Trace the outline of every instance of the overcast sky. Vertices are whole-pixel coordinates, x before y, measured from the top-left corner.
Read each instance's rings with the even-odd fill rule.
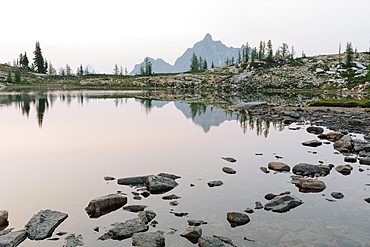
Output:
[[[303,50],[308,55],[337,53],[340,41],[344,50],[346,42],[350,42],[360,51],[370,50],[370,0],[222,0],[188,0],[184,1],[168,0],[106,0],[102,1],[72,0],[57,1],[53,0],[13,0],[3,2],[1,8],[0,63],[11,62],[22,53],[27,52],[30,61],[33,57],[35,42],[39,40],[43,54],[57,68],[68,64],[75,70],[81,64],[90,64],[99,72],[111,73],[115,63],[131,71],[135,63],[140,63],[145,57],[162,58],[171,64],[188,48],[204,38],[207,33],[211,34],[214,40],[220,40],[227,46],[239,47],[247,42],[252,46],[258,46],[259,41],[271,39],[275,50],[283,41],[290,46],[294,45],[297,55],[301,55]]]

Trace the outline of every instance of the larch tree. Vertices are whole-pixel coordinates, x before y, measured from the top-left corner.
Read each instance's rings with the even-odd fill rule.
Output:
[[[39,41],[37,41],[35,46],[34,57],[34,65],[38,73],[41,73],[46,74],[45,63],[42,53]]]

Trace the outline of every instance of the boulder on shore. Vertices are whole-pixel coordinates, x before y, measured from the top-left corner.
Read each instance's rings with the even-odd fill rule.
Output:
[[[287,194],[283,194],[275,197],[265,204],[264,209],[267,210],[272,210],[273,212],[277,212],[281,213],[286,212],[302,204],[303,203],[302,200],[301,200],[293,195]]]
[[[157,194],[166,192],[171,190],[177,186],[178,186],[178,183],[173,179],[161,176],[151,176],[147,178],[146,184],[150,193]]]
[[[271,162],[268,164],[268,168],[272,170],[279,171],[285,171],[289,172],[290,170],[290,169],[289,165],[286,164],[282,162]]]
[[[85,209],[88,215],[92,218],[97,218],[112,211],[116,210],[123,206],[127,203],[127,197],[119,194],[110,194],[108,195],[102,196],[94,199],[90,201],[88,205]]]
[[[68,214],[56,211],[53,211],[49,209],[45,209],[47,210],[42,210],[33,216],[25,226],[25,229],[27,232],[28,237],[32,240],[42,240],[47,238],[51,236],[53,232],[56,228],[58,226],[68,217]]]

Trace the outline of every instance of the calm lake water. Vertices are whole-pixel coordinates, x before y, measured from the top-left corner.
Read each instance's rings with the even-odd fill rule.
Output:
[[[370,246],[370,205],[363,200],[370,196],[370,172],[367,166],[360,166],[366,170],[359,173],[360,165],[356,162],[351,175],[344,176],[333,169],[329,175],[320,179],[328,186],[322,193],[302,193],[290,182],[292,173],[274,173],[265,174],[258,168],[276,160],[275,155],[284,157],[279,160],[292,166],[302,162],[314,164],[345,164],[342,154],[336,154],[331,144],[313,148],[301,146],[301,142],[316,139],[314,135],[307,133],[304,125],[291,125],[302,129],[292,130],[280,123],[267,123],[248,118],[213,107],[170,101],[134,98],[135,92],[109,92],[59,91],[55,92],[0,92],[0,163],[1,167],[0,210],[5,209],[9,211],[9,228],[22,229],[31,217],[42,209],[50,209],[68,213],[68,217],[54,232],[52,238],[60,231],[82,235],[86,246],[131,246],[131,239],[121,241],[111,240],[101,241],[96,239],[113,223],[135,218],[136,214],[119,209],[96,219],[89,218],[84,209],[91,199],[120,191],[128,194],[128,205],[142,204],[157,214],[156,220],[160,223],[155,227],[150,227],[149,231],[162,230],[166,232],[177,229],[173,235],[165,234],[166,246],[196,246],[179,235],[187,226],[187,220],[192,219],[206,220],[208,224],[202,226],[204,236],[220,235],[231,238],[237,246]],[[161,199],[162,195],[152,195],[141,200],[133,200],[134,188],[118,185],[116,181],[104,181],[105,175],[117,178],[144,175],[157,174],[161,172],[172,173],[182,177],[178,180],[179,186],[167,193],[181,196],[178,206],[170,206],[169,202]],[[287,213],[276,213],[260,209],[249,215],[251,220],[248,224],[234,228],[226,221],[226,213],[232,211],[242,212],[247,207],[253,208],[256,201],[266,202],[264,195],[268,193],[278,194],[287,190],[305,202]],[[27,239],[19,246],[62,246],[64,235],[57,240],[34,241]],[[345,194],[344,199],[333,202],[326,200],[334,190]],[[207,182],[213,180],[223,180],[224,186],[209,188]],[[225,166],[231,167],[238,172],[232,176],[220,170]],[[187,212],[189,216],[177,217],[170,213],[171,209],[175,212]],[[220,158],[225,156],[237,159],[236,163],[230,163]],[[100,226],[100,233],[93,230],[95,226]],[[246,241],[245,237],[256,242]]]

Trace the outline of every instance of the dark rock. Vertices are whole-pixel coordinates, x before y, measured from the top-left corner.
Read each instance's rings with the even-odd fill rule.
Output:
[[[227,215],[227,219],[231,226],[231,227],[235,227],[246,224],[249,222],[250,222],[249,216],[247,214],[238,212],[228,212]]]
[[[174,194],[170,195],[164,196],[161,198],[164,200],[171,200],[180,199],[181,197]]]
[[[334,148],[339,151],[343,153],[344,152],[350,152],[353,148],[354,145],[353,145],[352,141],[349,141],[341,139],[336,141],[335,141],[333,145]]]
[[[232,168],[228,167],[224,167],[223,166],[222,171],[229,174],[234,174],[237,172]]]
[[[153,220],[150,224],[150,226],[155,227],[159,224],[156,220]]]
[[[144,211],[147,206],[143,205],[131,205],[127,206],[124,206],[123,209],[124,210],[137,213],[137,212],[142,211]]]
[[[223,185],[223,182],[221,181],[211,181],[207,183],[209,187],[212,187],[219,186]]]
[[[225,246],[221,240],[217,238],[213,237],[204,236],[199,238],[198,245],[200,247],[225,247]]]
[[[203,224],[207,224],[207,222],[202,220],[187,220],[189,226],[198,226]]]
[[[265,204],[265,210],[271,210],[274,212],[279,212],[281,213],[286,212],[302,204],[304,202],[298,198],[292,195],[286,194],[282,195],[280,195],[275,197],[270,201]]]
[[[322,134],[324,131],[325,130],[321,127],[311,126],[307,128],[306,131],[313,134]]]
[[[195,185],[194,184],[190,184],[190,187],[194,187]]]
[[[140,193],[142,196],[146,198],[146,197],[150,196],[150,192],[148,191],[144,191]]]
[[[133,195],[133,200],[140,200],[143,198],[139,195],[135,195],[134,197]]]
[[[214,237],[221,240],[223,242],[234,247],[236,247],[236,246],[232,240],[230,238],[221,236],[213,235],[213,237]]]
[[[8,224],[8,211],[6,210],[0,210],[0,227]]]
[[[245,208],[247,209],[243,210],[244,212],[249,213],[254,213],[254,210],[251,208]]]
[[[132,244],[133,246],[144,247],[164,247],[165,245],[165,240],[164,235],[158,232],[141,232],[139,233],[134,233],[132,237]]]
[[[328,140],[335,141],[341,139],[344,135],[343,133],[339,132],[329,132],[331,133],[324,134],[320,134],[319,133],[318,138],[322,139],[326,139]]]
[[[177,217],[183,217],[188,215],[190,213],[184,212],[171,212]]]
[[[81,235],[76,236],[75,234],[70,234],[65,237],[64,242],[62,246],[63,247],[73,247],[80,246],[84,245],[83,238]]]
[[[302,143],[302,145],[306,146],[315,147],[323,145],[321,144],[323,143],[317,140],[310,140],[312,141],[307,141]]]
[[[88,215],[92,218],[97,218],[112,211],[116,210],[123,206],[127,203],[127,197],[124,196],[119,194],[111,194],[103,196],[94,199],[90,201],[88,205],[85,209]]]
[[[329,174],[331,170],[331,169],[329,166],[325,165],[315,165],[304,163],[300,163],[296,165],[295,165],[292,170],[294,174],[298,175],[309,176],[325,176]]]
[[[156,217],[156,213],[154,211],[150,210],[146,210],[144,211],[139,211],[138,214],[138,218],[146,224],[148,224],[150,222]]]
[[[272,170],[279,171],[285,171],[289,172],[290,170],[289,164],[288,166],[287,164],[280,162],[271,162],[268,164],[268,168]]]
[[[364,200],[368,203],[370,203],[370,198],[365,198]]]
[[[57,236],[62,236],[67,234],[69,232],[62,232],[64,231],[56,233]]]
[[[121,185],[144,185],[149,177],[154,175],[149,175],[145,176],[141,176],[133,177],[121,178],[117,180],[117,183]]]
[[[179,235],[186,238],[191,242],[194,244],[197,243],[199,238],[201,237],[202,233],[202,229],[198,226],[191,226],[193,227],[188,227]]]
[[[332,192],[331,195],[333,198],[340,199],[344,198],[344,195],[340,192]]]
[[[40,211],[31,218],[27,224],[26,223],[25,229],[27,232],[28,237],[32,240],[42,240],[47,238],[51,236],[53,232],[56,228],[58,226],[68,217],[68,214],[56,211],[53,211],[49,209],[45,209],[47,210],[42,210]]]
[[[265,173],[270,173],[270,171],[265,167],[260,167],[260,170]]]
[[[255,209],[262,209],[263,207],[262,203],[260,201],[256,201],[255,204]]]
[[[92,229],[96,232],[99,232],[100,231],[100,227],[98,226],[97,226]]]
[[[237,160],[231,157],[223,157],[221,158],[229,162],[233,162],[232,163],[237,161]]]
[[[10,231],[0,231],[5,233],[4,234],[0,234],[0,246],[3,247],[13,247],[17,246],[26,239],[27,235],[27,234],[26,230],[21,230],[12,232],[12,230],[8,230]]]
[[[359,172],[363,172],[364,170],[365,169],[359,168]]]
[[[158,176],[160,176],[168,178],[175,180],[180,178],[182,177],[173,174],[163,173],[159,173]]]
[[[344,175],[348,175],[350,174],[352,169],[353,169],[352,166],[348,165],[339,165],[334,168],[340,173]]]
[[[323,191],[326,187],[325,183],[319,180],[307,178],[302,178],[299,180],[299,184],[297,186],[301,189],[298,191],[305,192],[319,192]]]
[[[360,164],[365,165],[370,165],[370,157],[366,157],[362,158],[358,158]]]
[[[346,156],[345,158],[344,156],[344,161],[347,162],[352,163],[356,163],[357,161],[356,157],[350,156]]]
[[[104,180],[108,181],[115,180],[115,178],[110,176],[106,176],[105,175]]]
[[[172,201],[168,204],[172,206],[176,206],[180,203],[177,201]]]
[[[275,197],[277,196],[271,193],[269,193],[267,194],[263,197],[267,200],[270,200],[274,198]]]
[[[303,176],[299,175],[292,175],[291,178],[291,180],[292,178],[291,183],[297,185],[299,184],[299,179],[303,178]]]
[[[119,240],[130,238],[134,233],[143,232],[148,230],[148,226],[141,220],[138,218],[134,218],[136,219],[131,219],[124,222],[118,222],[111,225],[112,226],[105,234],[98,238],[100,240],[112,239]]]
[[[147,183],[148,190],[152,193],[156,194],[157,193],[163,193],[171,190],[177,186],[178,186],[178,183],[174,180],[170,178],[159,176],[150,176],[147,180],[146,185]]]

